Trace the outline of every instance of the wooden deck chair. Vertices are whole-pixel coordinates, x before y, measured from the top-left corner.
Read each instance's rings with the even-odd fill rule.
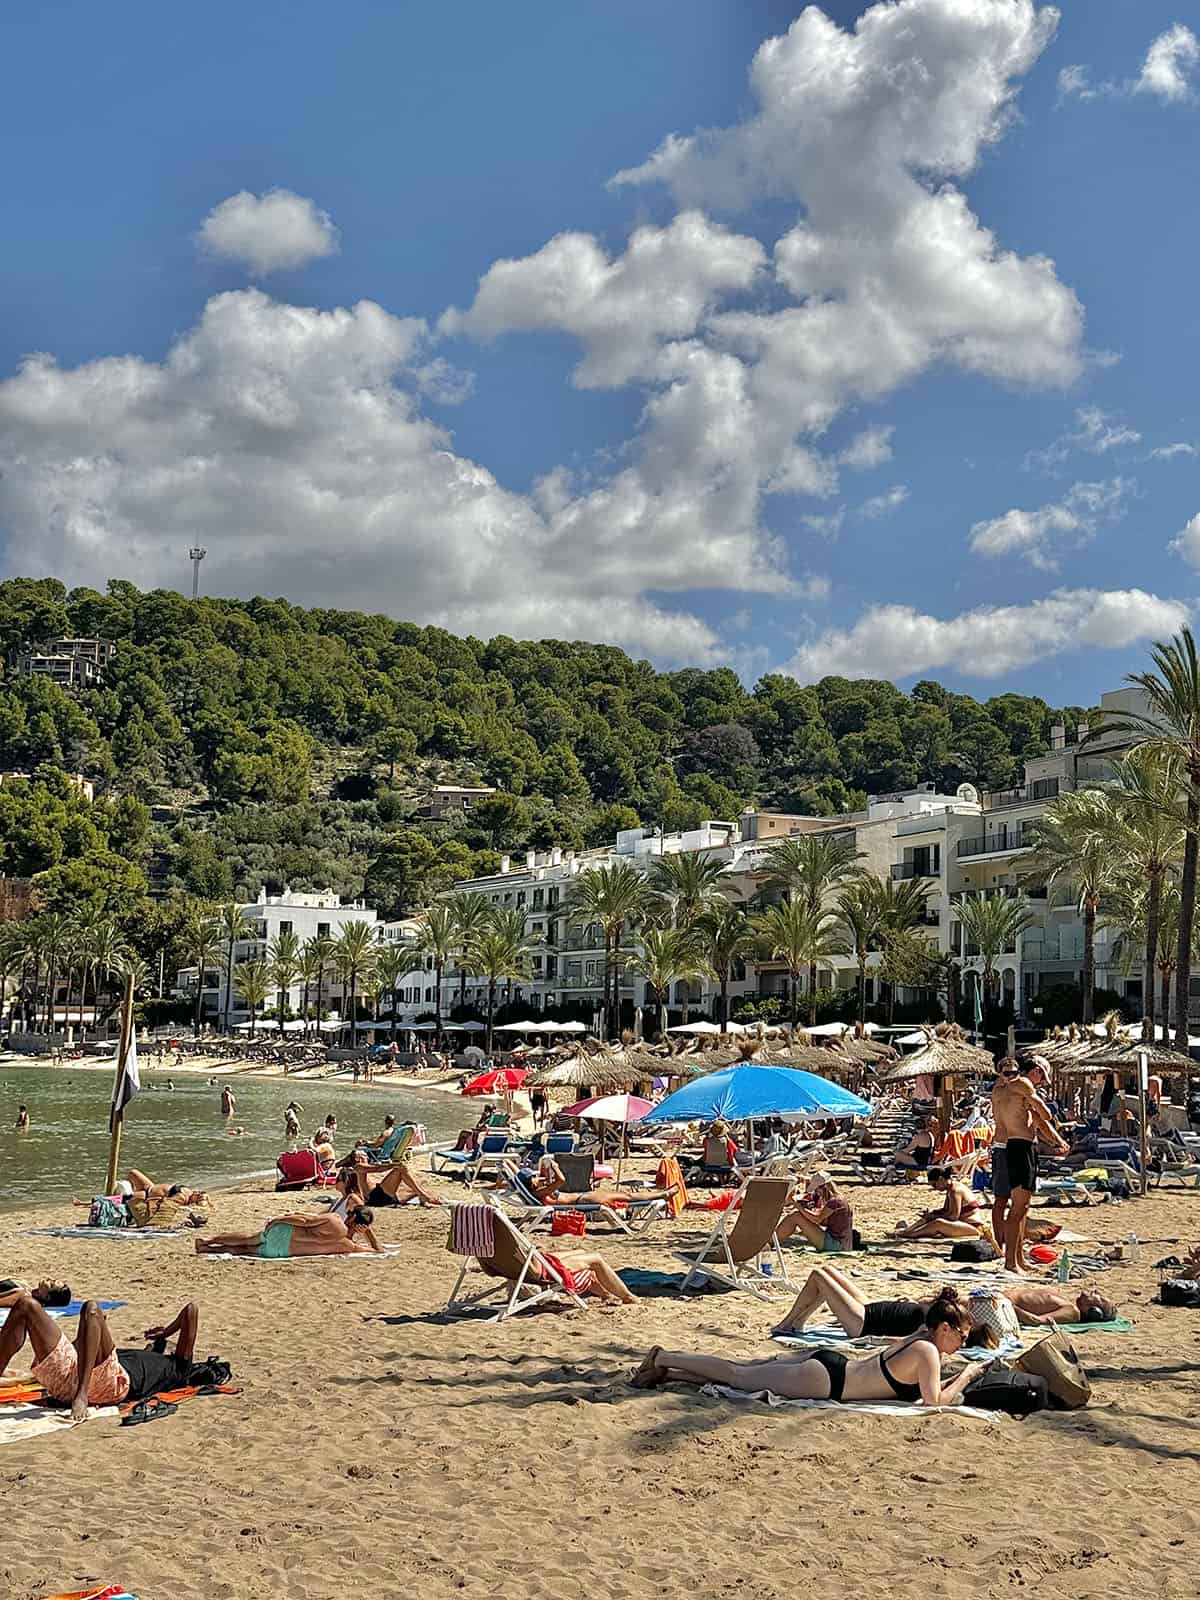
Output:
[[[674,1251],[675,1258],[688,1266],[681,1291],[709,1279],[734,1288],[746,1288],[761,1298],[768,1298],[770,1287],[777,1284],[790,1291],[797,1287],[788,1280],[784,1257],[776,1233],[793,1186],[791,1178],[749,1177],[740,1188],[741,1209],[735,1209],[734,1203],[718,1214],[717,1222],[696,1255]],[[772,1273],[763,1272],[758,1258],[769,1249],[775,1257]]]
[[[453,1253],[466,1255],[446,1305],[445,1314],[461,1317],[480,1305],[499,1299],[501,1308],[486,1321],[496,1323],[555,1298],[585,1310],[587,1305],[578,1294],[563,1287],[543,1254],[496,1203],[451,1207],[450,1236],[446,1247]],[[463,1252],[455,1242],[461,1235],[459,1212],[491,1212],[491,1253]],[[478,1293],[460,1298],[460,1292],[472,1264],[496,1282]],[[466,1221],[478,1224],[482,1219],[477,1216]]]

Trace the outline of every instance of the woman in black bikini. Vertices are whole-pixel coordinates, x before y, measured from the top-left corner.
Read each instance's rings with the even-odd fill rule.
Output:
[[[673,1381],[723,1385],[751,1393],[766,1390],[788,1399],[830,1400],[836,1403],[895,1401],[932,1406],[958,1404],[966,1387],[984,1370],[984,1364],[970,1364],[950,1383],[942,1383],[941,1358],[958,1352],[971,1328],[970,1319],[955,1296],[940,1295],[927,1310],[923,1329],[876,1355],[853,1360],[844,1352],[825,1348],[757,1362],[738,1363],[719,1357],[652,1349],[630,1380],[635,1388],[650,1388]]]
[[[917,1301],[904,1299],[867,1301],[856,1283],[844,1272],[834,1266],[821,1266],[812,1271],[783,1320],[771,1330],[773,1335],[800,1332],[820,1306],[827,1307],[850,1338],[870,1337],[885,1338],[902,1337],[916,1332],[924,1326],[926,1312],[932,1300]],[[957,1291],[949,1287],[940,1293],[943,1300],[957,1299]]]

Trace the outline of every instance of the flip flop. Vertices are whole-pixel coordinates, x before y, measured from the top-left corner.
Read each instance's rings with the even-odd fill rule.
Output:
[[[637,1389],[653,1389],[665,1381],[665,1374],[656,1365],[657,1359],[661,1354],[661,1347],[654,1346],[631,1376],[630,1386]]]
[[[155,1421],[175,1413],[178,1409],[177,1403],[169,1403],[157,1398],[141,1400],[135,1404],[129,1414],[122,1418],[120,1426],[136,1425]]]

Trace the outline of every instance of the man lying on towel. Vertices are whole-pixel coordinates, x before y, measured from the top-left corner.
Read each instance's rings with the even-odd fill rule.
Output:
[[[14,1279],[0,1280],[0,1308],[11,1308],[24,1293],[30,1295],[44,1307],[57,1308],[68,1306],[71,1301],[70,1285],[54,1280],[42,1280],[31,1286]]]
[[[51,1400],[70,1405],[71,1420],[83,1420],[90,1406],[113,1405],[186,1384],[191,1365],[198,1327],[198,1309],[193,1302],[185,1306],[171,1323],[144,1330],[149,1349],[117,1349],[101,1308],[92,1300],[82,1305],[78,1334],[73,1344],[35,1296],[23,1293],[16,1298],[0,1331],[0,1377],[28,1339],[35,1360],[30,1373]],[[173,1353],[164,1346],[172,1336],[177,1336]]]

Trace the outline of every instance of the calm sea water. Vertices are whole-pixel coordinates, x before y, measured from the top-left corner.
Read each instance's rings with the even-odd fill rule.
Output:
[[[158,1181],[213,1185],[272,1170],[283,1148],[283,1111],[292,1097],[304,1108],[301,1120],[305,1139],[331,1110],[338,1119],[337,1151],[343,1155],[356,1139],[378,1133],[386,1113],[425,1124],[431,1141],[452,1139],[461,1127],[474,1124],[477,1105],[448,1094],[403,1088],[359,1088],[339,1082],[253,1080],[219,1075],[213,1088],[205,1077],[174,1076],[175,1090],[168,1089],[169,1070],[143,1068],[143,1090],[128,1109],[122,1145],[121,1169],[134,1165]],[[61,1067],[17,1067],[0,1063],[0,1210],[34,1202],[90,1197],[104,1186],[108,1155],[107,1115],[112,1089],[112,1074]],[[234,1125],[246,1128],[245,1136],[229,1137],[220,1110],[220,1085],[229,1081],[238,1101]],[[33,1124],[29,1133],[14,1132],[19,1104],[27,1105]]]

